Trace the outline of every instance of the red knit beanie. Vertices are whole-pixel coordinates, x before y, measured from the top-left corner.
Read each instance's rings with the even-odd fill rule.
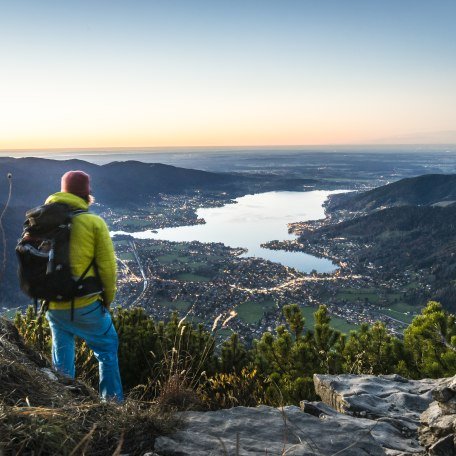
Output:
[[[74,194],[82,198],[86,198],[89,197],[91,189],[90,188],[90,176],[82,171],[69,171],[62,176],[61,181],[61,191]]]

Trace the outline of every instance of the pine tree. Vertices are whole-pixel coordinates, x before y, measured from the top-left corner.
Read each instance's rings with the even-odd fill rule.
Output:
[[[376,322],[370,328],[368,324],[362,324],[358,331],[351,331],[348,339],[343,351],[344,361],[344,371],[357,374],[386,374],[394,372],[397,361],[397,353],[399,342],[389,334],[384,324],[380,322]]]
[[[326,306],[320,305],[318,310],[314,313],[315,321],[313,335],[313,347],[319,364],[317,372],[331,374],[341,372],[342,368],[342,351],[345,344],[345,337],[338,331],[330,327],[330,323],[331,319],[328,313]]]
[[[230,338],[223,342],[220,355],[220,371],[226,373],[240,373],[250,360],[249,352],[247,351],[245,347],[240,341],[237,333],[233,333]]]
[[[303,399],[315,399],[312,376],[315,371],[317,363],[315,352],[312,347],[313,335],[310,331],[304,332],[305,320],[299,307],[295,304],[284,306],[283,311],[288,328],[284,325],[277,327],[276,335],[266,332],[259,341],[255,342],[255,365],[266,378],[268,385],[266,389],[266,402],[275,405],[298,403]]]
[[[411,372],[414,377],[438,377],[456,375],[456,323],[454,315],[446,313],[440,304],[434,301],[430,301],[419,316],[415,317],[409,327],[405,330],[404,337],[404,345],[411,359]]]

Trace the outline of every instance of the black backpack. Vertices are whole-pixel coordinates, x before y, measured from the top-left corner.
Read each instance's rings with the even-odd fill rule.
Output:
[[[72,218],[88,211],[84,210],[74,210],[64,203],[52,203],[37,207],[26,212],[23,234],[16,247],[19,266],[18,272],[21,289],[29,296],[35,300],[35,306],[39,299],[44,302],[55,301],[71,301],[71,318],[73,319],[75,298],[91,294],[102,293],[101,281],[98,276],[95,260],[93,259],[78,279],[72,276],[69,258],[69,246]],[[95,269],[96,277],[85,277],[93,265]]]

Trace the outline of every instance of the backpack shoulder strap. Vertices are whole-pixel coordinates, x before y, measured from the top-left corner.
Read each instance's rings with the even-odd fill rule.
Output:
[[[75,287],[76,288],[81,285],[82,282],[92,266],[95,266],[95,259],[94,257],[81,275],[76,281],[74,285]],[[74,295],[71,301],[71,321],[75,320],[74,319],[74,308],[75,298]]]
[[[71,217],[72,217],[83,214],[87,213],[91,213],[86,209],[80,209],[72,211],[71,212]]]
[[[76,284],[79,285],[85,277],[89,271],[91,267],[95,265],[95,258],[93,258],[89,264],[79,278],[77,279]]]

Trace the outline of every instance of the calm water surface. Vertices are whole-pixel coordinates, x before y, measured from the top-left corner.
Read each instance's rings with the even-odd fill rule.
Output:
[[[242,247],[249,250],[242,257],[259,257],[291,267],[303,272],[310,272],[313,268],[320,272],[330,272],[336,270],[336,265],[326,259],[320,258],[301,252],[292,252],[278,251],[261,248],[260,244],[268,241],[294,239],[294,235],[288,233],[287,223],[319,219],[324,217],[324,211],[322,205],[329,195],[336,192],[330,191],[291,192],[279,191],[244,196],[236,199],[237,204],[230,204],[217,208],[204,208],[197,211],[198,217],[205,219],[207,224],[159,229],[157,234],[150,230],[131,233],[115,232],[111,234],[129,234],[138,239],[155,239],[181,242],[185,241],[220,242],[232,247]]]

